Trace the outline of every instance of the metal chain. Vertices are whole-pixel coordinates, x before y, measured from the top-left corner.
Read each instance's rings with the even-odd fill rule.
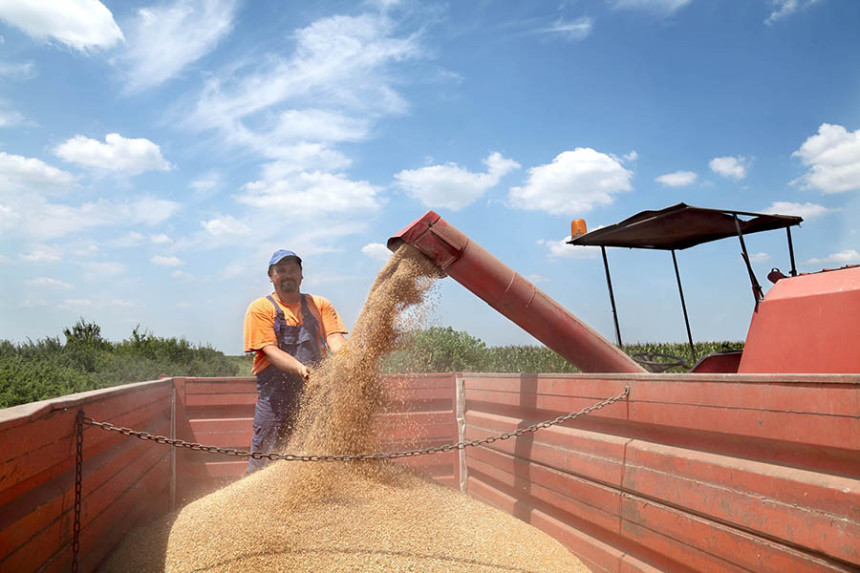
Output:
[[[618,395],[602,401],[578,411],[512,431],[485,438],[420,449],[398,452],[366,454],[309,454],[309,455],[250,452],[232,448],[225,448],[181,440],[116,426],[108,422],[99,422],[84,416],[84,423],[144,440],[151,440],[157,443],[186,448],[196,451],[203,451],[247,458],[290,461],[312,462],[386,460],[426,455],[484,445],[554,426],[590,413],[627,398],[629,394],[629,386],[625,386],[624,391]]]
[[[83,434],[85,417],[83,410],[79,410],[76,417],[76,449],[75,482],[74,489],[75,493],[74,502],[74,512],[71,573],[77,573],[79,565],[80,537],[81,527],[82,489],[83,443]]]

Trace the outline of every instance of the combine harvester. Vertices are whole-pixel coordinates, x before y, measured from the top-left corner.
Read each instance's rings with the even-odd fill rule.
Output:
[[[390,386],[401,407],[380,416],[388,437],[386,452],[423,447],[440,453],[405,459],[437,480],[525,520],[560,540],[595,572],[672,571],[857,571],[860,567],[860,266],[800,275],[795,269],[790,230],[801,218],[693,208],[682,204],[659,211],[646,211],[618,224],[585,234],[583,224],[574,220],[571,244],[602,247],[614,316],[615,307],[605,248],[612,245],[672,251],[730,236],[739,238],[755,298],[755,308],[744,351],[703,357],[688,374],[652,373],[431,211],[390,239],[389,248],[411,243],[447,274],[583,371],[582,375],[451,373],[390,378]],[[92,571],[130,529],[240,476],[246,462],[195,450],[232,453],[249,445],[255,392],[254,379],[165,378],[0,410],[0,571]],[[789,276],[773,271],[774,285],[765,296],[750,266],[743,237],[753,232],[786,228],[791,259]],[[666,367],[666,357],[639,357],[651,371]],[[424,430],[419,440],[409,434],[416,424]],[[514,437],[484,442],[484,438],[501,434]]]

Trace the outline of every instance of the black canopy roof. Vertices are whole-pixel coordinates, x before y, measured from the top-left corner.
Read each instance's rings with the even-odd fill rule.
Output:
[[[661,210],[643,211],[623,221],[571,239],[568,244],[584,246],[606,246],[674,250],[679,250],[708,242],[738,235],[735,219],[736,215],[743,235],[799,225],[803,219],[797,216],[778,215],[700,208],[681,203]]]

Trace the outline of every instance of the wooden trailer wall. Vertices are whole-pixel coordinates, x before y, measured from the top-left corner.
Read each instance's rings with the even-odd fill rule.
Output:
[[[406,460],[439,480],[535,525],[563,542],[595,571],[853,571],[860,565],[860,375],[545,375],[443,374],[388,379],[396,401],[383,420],[386,451],[439,445],[511,431],[592,405],[630,386],[630,398],[568,423],[485,446]],[[80,408],[96,420],[209,445],[245,448],[249,444],[255,394],[253,380],[176,378],[125,386],[0,410],[0,571],[68,571],[70,566],[74,493],[75,415]],[[90,571],[131,527],[168,511],[172,501],[181,504],[241,475],[246,462],[229,457],[171,447],[85,426],[80,570]]]

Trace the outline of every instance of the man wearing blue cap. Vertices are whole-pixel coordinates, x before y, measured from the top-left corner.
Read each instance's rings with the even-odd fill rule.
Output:
[[[255,353],[253,371],[257,379],[257,396],[251,452],[271,453],[286,443],[293,429],[303,384],[310,376],[310,368],[326,355],[326,351],[338,352],[345,346],[347,330],[337,312],[328,300],[319,296],[300,293],[300,286],[303,278],[301,258],[292,251],[278,250],[271,257],[268,268],[269,281],[274,285],[274,292],[251,303],[246,312],[244,320],[244,351]],[[265,467],[269,460],[250,458],[246,474]]]

